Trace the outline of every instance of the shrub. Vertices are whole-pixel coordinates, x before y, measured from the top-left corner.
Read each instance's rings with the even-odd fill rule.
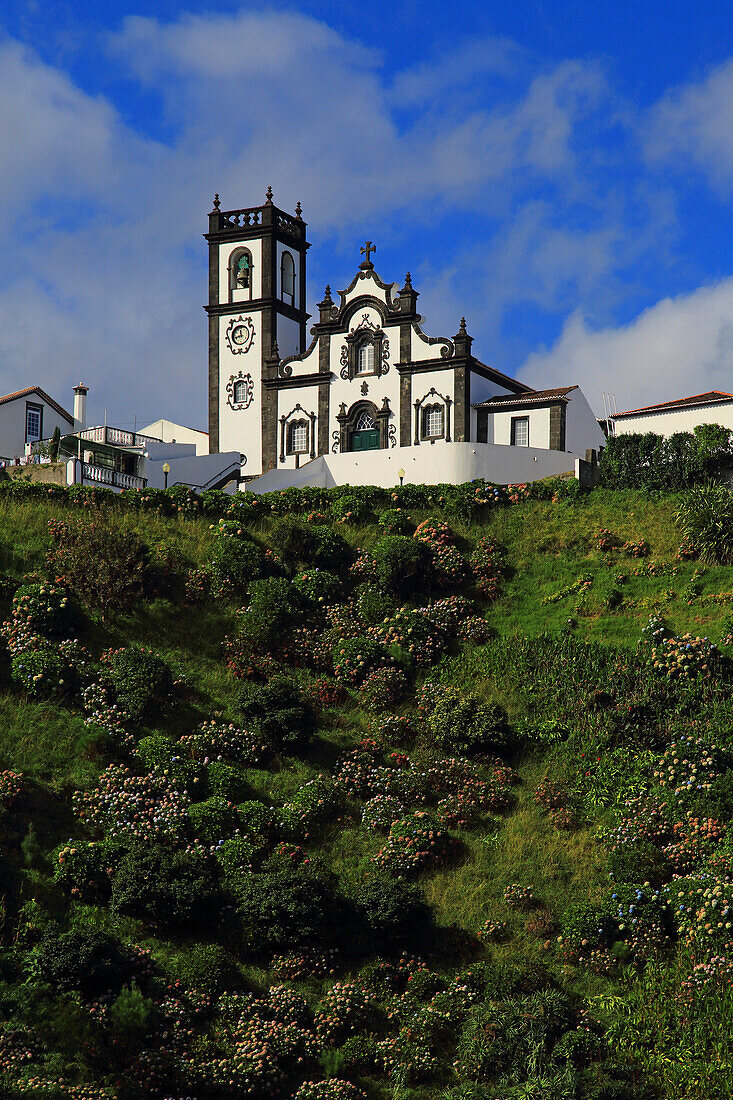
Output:
[[[684,496],[674,516],[682,529],[684,538],[692,542],[701,561],[707,564],[727,565],[733,563],[733,494],[724,486],[711,484],[692,489]]]
[[[376,625],[395,611],[395,602],[387,593],[375,587],[367,586],[361,590],[358,596],[356,605],[360,619],[368,626]]]
[[[303,696],[296,681],[285,675],[277,675],[264,685],[244,684],[240,692],[238,707],[244,721],[256,723],[262,735],[280,749],[290,752],[305,748],[310,742],[314,733],[315,721],[312,707]]]
[[[134,722],[154,719],[173,695],[173,677],[166,663],[151,650],[137,646],[132,646],[112,652],[106,656],[106,674],[113,687],[117,701]]]
[[[445,688],[428,719],[428,729],[439,745],[445,749],[469,756],[488,751],[505,745],[508,739],[508,721],[506,713],[498,704],[486,703],[474,694],[463,694],[454,688]]]
[[[240,769],[231,766],[221,761],[216,761],[208,765],[207,770],[208,787],[211,794],[220,797],[228,802],[235,803],[241,802],[245,797],[248,790],[248,785],[244,776]]]
[[[274,832],[276,827],[276,815],[272,808],[258,801],[251,800],[241,803],[238,808],[241,829],[243,833],[256,835],[267,836]]]
[[[378,525],[384,534],[408,535],[412,535],[414,528],[414,524],[410,516],[400,508],[391,508],[381,513],[378,518]]]
[[[365,496],[354,493],[345,493],[340,498],[333,501],[331,505],[332,514],[339,521],[355,524],[364,522],[370,511],[370,503]]]
[[[236,809],[221,797],[212,797],[202,802],[195,803],[190,806],[188,812],[196,836],[210,844],[214,844],[228,837],[237,826],[238,821]]]
[[[316,567],[299,574],[293,579],[293,585],[308,603],[316,606],[335,603],[341,594],[341,583],[338,576],[325,570],[321,570]]]
[[[217,595],[229,596],[245,592],[252,581],[262,576],[263,558],[262,551],[249,537],[240,524],[232,521],[220,520],[207,565],[208,573],[211,579],[213,592]]]
[[[14,625],[22,626],[32,633],[49,638],[71,637],[78,625],[78,618],[66,588],[59,584],[45,583],[24,585],[17,589],[13,598],[12,611],[12,620]]]
[[[146,921],[154,925],[173,926],[193,926],[209,921],[217,899],[217,889],[209,863],[198,855],[169,850],[160,846],[134,845],[119,863],[114,879],[110,909],[114,912]]]
[[[425,589],[429,584],[430,570],[430,551],[422,541],[402,535],[386,535],[381,538],[374,549],[377,577],[380,583],[389,591],[400,597],[404,597]]]
[[[379,712],[389,710],[403,701],[408,691],[408,683],[404,672],[398,668],[382,668],[371,672],[359,689],[362,705],[367,709]]]
[[[209,997],[216,997],[225,990],[238,986],[240,981],[239,974],[234,958],[219,944],[192,943],[186,945],[185,949],[172,958],[170,965],[173,976],[184,984],[188,988],[202,993]]]
[[[302,604],[300,593],[287,578],[264,578],[253,581],[249,588],[249,603],[242,616],[240,631],[251,644],[267,652],[275,652],[289,633],[292,626],[300,615]]]
[[[391,948],[407,943],[424,942],[431,924],[431,912],[417,888],[400,880],[389,877],[376,877],[360,885],[357,900],[360,916],[377,949],[382,951],[382,945]]]
[[[137,1043],[154,1030],[158,1020],[158,1011],[154,1000],[145,997],[134,983],[129,987],[123,988],[110,1007],[109,1019],[115,1033],[125,1040]]]
[[[120,989],[125,979],[125,961],[118,942],[112,937],[100,931],[76,930],[60,933],[50,927],[44,934],[36,950],[36,962],[42,978],[50,984],[62,990],[77,989],[90,996]]]
[[[102,619],[106,620],[112,610],[128,610],[136,606],[148,589],[151,577],[150,559],[147,548],[135,533],[98,520],[86,522],[56,524],[52,532],[55,544],[49,552],[48,564],[54,575],[70,588],[87,605],[100,611]]]
[[[445,828],[440,825],[423,811],[417,811],[391,825],[387,842],[374,858],[375,864],[380,868],[398,876],[406,876],[414,874],[426,868],[438,866],[447,862],[456,851],[456,845]]]
[[[345,638],[336,643],[333,648],[334,673],[337,679],[355,685],[360,685],[376,669],[388,666],[393,663],[389,650],[381,643],[371,638],[370,637]]]
[[[31,648],[27,648],[13,656],[11,663],[11,678],[25,689],[29,695],[39,698],[50,698],[68,694],[72,688],[71,672],[58,651],[38,638],[37,644]]]
[[[247,876],[237,885],[237,900],[241,918],[250,949],[259,952],[317,944],[332,946],[339,925],[340,907],[330,883],[318,877],[293,871],[269,871]]]

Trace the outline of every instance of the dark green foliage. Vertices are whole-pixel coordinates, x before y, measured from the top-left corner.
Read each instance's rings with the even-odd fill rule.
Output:
[[[501,1001],[490,1001],[478,1006],[472,1011],[459,1043],[457,1065],[459,1076],[469,1079],[478,1080],[511,1074],[514,1081],[520,1082],[549,1068],[554,1047],[566,1032],[573,1027],[573,1014],[569,1000],[558,991],[548,990]]]
[[[114,879],[111,903],[111,911],[140,919],[154,925],[180,927],[210,924],[217,900],[217,886],[210,865],[203,857],[167,849],[159,846],[135,845],[119,863]]]
[[[360,618],[367,626],[376,625],[392,614],[396,606],[393,598],[380,589],[367,586],[361,590],[357,598],[357,606]]]
[[[238,987],[241,981],[236,961],[220,944],[192,943],[186,945],[183,950],[174,957],[169,965],[174,977],[181,981],[186,987],[200,992],[210,997],[215,997],[225,990]]]
[[[293,752],[308,745],[314,733],[314,716],[312,708],[304,699],[296,681],[285,675],[274,676],[266,685],[244,684],[240,692],[238,708],[244,724],[255,723],[265,738],[284,751]]]
[[[240,623],[240,632],[245,639],[259,650],[274,651],[287,637],[291,627],[301,614],[302,602],[300,594],[290,581],[285,578],[263,578],[252,583],[249,588],[249,603]]]
[[[248,834],[267,836],[276,829],[276,816],[272,808],[258,801],[251,800],[241,803],[238,807],[241,832]]]
[[[117,701],[134,722],[149,722],[156,718],[173,694],[173,678],[169,668],[161,658],[150,650],[137,646],[130,646],[112,654],[107,667],[107,676],[114,690]]]
[[[447,751],[468,756],[491,751],[506,744],[508,739],[508,718],[505,710],[500,705],[484,702],[478,695],[462,693],[447,687],[442,692],[428,721],[429,731],[440,746]]]
[[[396,595],[405,597],[429,587],[431,564],[429,549],[421,541],[402,535],[386,535],[381,538],[374,548],[378,579],[385,588]]]
[[[11,661],[11,678],[25,689],[29,694],[38,698],[50,698],[68,694],[73,687],[73,681],[66,678],[72,673],[63,659],[56,650],[46,645],[40,645],[36,648],[26,650],[14,656]]]
[[[58,585],[35,583],[23,585],[16,590],[13,597],[13,618],[19,618],[30,631],[48,638],[71,638],[78,629],[80,622],[78,611],[65,587]]]
[[[337,575],[326,570],[314,568],[297,575],[293,580],[294,586],[308,603],[315,607],[337,603],[342,589],[341,583]]]
[[[378,525],[383,532],[387,534],[406,535],[412,535],[415,529],[415,525],[408,513],[399,508],[391,508],[381,513],[378,518]]]
[[[237,814],[235,808],[221,797],[215,796],[201,802],[195,803],[189,807],[188,811],[192,826],[196,836],[208,844],[215,844],[227,837],[233,832],[237,824]]]
[[[60,933],[54,928],[48,928],[36,949],[36,964],[43,980],[61,989],[78,989],[87,997],[119,989],[126,979],[128,969],[118,942],[110,936],[99,931],[77,930]]]
[[[227,764],[222,761],[216,761],[208,765],[207,770],[208,787],[211,794],[217,796],[234,803],[242,801],[246,796],[248,789],[245,777],[240,769]]]
[[[431,928],[431,913],[416,887],[401,880],[386,876],[371,879],[361,885],[356,899],[360,916],[373,939],[374,946],[380,950],[390,950],[410,942],[418,941],[425,943]]]
[[[646,489],[664,491],[685,489],[702,483],[710,478],[719,477],[732,460],[731,431],[716,425],[701,425],[692,433],[676,433],[667,438],[650,433],[613,436],[608,439],[600,461],[601,481],[604,487],[614,489]]]
[[[290,949],[317,944],[332,945],[340,935],[349,933],[342,923],[344,907],[330,882],[310,874],[287,871],[269,871],[249,875],[240,880],[236,894],[238,906],[248,949],[258,953],[269,950]]]
[[[250,540],[239,524],[221,524],[208,561],[208,569],[216,594],[232,596],[244,593],[252,581],[262,576],[264,562],[262,552],[258,546]]]
[[[123,988],[110,1008],[110,1020],[117,1036],[125,1042],[134,1043],[142,1040],[153,1032],[158,1021],[158,1010],[154,1001],[144,996],[137,985],[133,984],[129,987]]]
[[[707,564],[727,565],[733,563],[733,495],[729,489],[722,485],[709,484],[690,490],[683,498],[675,515],[685,538],[691,541],[700,560]]]
[[[331,507],[332,513],[335,519],[344,521],[353,524],[363,523],[367,518],[370,512],[371,506],[368,494],[361,491],[342,491],[341,495],[332,500]]]

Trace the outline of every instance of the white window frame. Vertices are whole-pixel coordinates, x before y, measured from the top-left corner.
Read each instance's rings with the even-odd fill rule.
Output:
[[[38,442],[42,437],[42,407],[27,405],[26,410],[25,439],[26,443]],[[29,424],[31,417],[37,418],[37,434],[32,434],[29,429]]]
[[[356,372],[358,375],[375,373],[376,353],[375,345],[370,341],[360,345],[357,350],[357,368]]]
[[[529,416],[513,417],[511,423],[511,439],[512,445],[516,446],[529,447]],[[524,438],[520,439],[520,430]]]
[[[299,421],[288,425],[288,454],[298,454],[307,453],[309,449],[309,427],[306,421]],[[303,443],[299,446],[299,438]]]

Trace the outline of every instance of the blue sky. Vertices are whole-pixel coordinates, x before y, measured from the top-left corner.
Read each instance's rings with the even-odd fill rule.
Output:
[[[206,389],[205,215],[217,190],[226,208],[258,204],[271,182],[277,203],[290,211],[300,199],[309,228],[309,300],[312,308],[328,281],[337,289],[351,281],[365,237],[377,242],[376,267],[384,279],[401,281],[410,269],[430,334],[452,335],[465,313],[478,357],[537,386],[579,383],[599,412],[602,390],[614,392],[620,409],[714,388],[733,390],[733,18],[729,2],[556,2],[351,4],[125,3],[102,13],[98,4],[5,0],[0,16],[0,393],[38,381],[64,403],[80,377],[91,386],[92,415],[122,424],[166,416],[203,427]]]

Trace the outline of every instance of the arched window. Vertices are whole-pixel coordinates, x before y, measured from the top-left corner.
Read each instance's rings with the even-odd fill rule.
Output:
[[[423,438],[428,439],[441,438],[444,433],[444,410],[442,406],[438,405],[431,405],[423,408]]]
[[[288,454],[300,454],[308,451],[309,447],[309,432],[308,423],[304,420],[292,421],[288,426],[287,449]]]
[[[373,373],[375,368],[375,345],[371,342],[365,342],[359,346],[357,354],[357,374]]]
[[[251,252],[246,249],[237,249],[231,254],[229,265],[229,284],[230,300],[233,300],[233,292],[243,290],[248,298],[252,298],[252,278],[253,266]]]
[[[247,386],[246,381],[242,380],[234,382],[233,393],[233,398],[234,404],[243,403],[247,400]]]
[[[281,296],[283,301],[294,307],[295,301],[295,266],[292,254],[286,251],[282,253],[281,264]]]
[[[376,426],[375,420],[370,412],[364,411],[359,416],[354,426],[354,430],[358,431],[374,429]]]

